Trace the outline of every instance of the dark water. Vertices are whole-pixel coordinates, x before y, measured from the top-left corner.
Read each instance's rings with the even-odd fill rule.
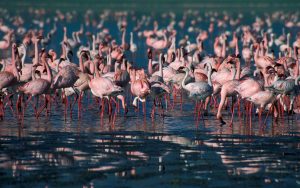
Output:
[[[94,105],[90,108],[92,101],[85,99],[81,120],[77,114],[77,105],[74,109],[72,119],[68,112],[65,120],[63,113],[62,104],[53,104],[50,117],[43,114],[39,120],[35,119],[31,108],[26,111],[24,122],[20,123],[7,107],[4,121],[0,121],[0,187],[152,187],[156,186],[171,187],[241,187],[293,187],[300,186],[300,127],[298,115],[288,116],[274,123],[269,117],[265,128],[258,126],[257,117],[253,116],[251,124],[243,115],[239,117],[236,115],[233,127],[226,126],[219,127],[215,117],[216,110],[212,109],[204,121],[195,122],[193,114],[193,106],[192,102],[184,100],[183,110],[178,103],[174,109],[167,109],[164,119],[157,114],[153,123],[149,117],[151,102],[147,102],[147,114],[145,118],[141,112],[136,113],[130,106],[128,117],[123,117],[123,112],[118,116],[115,124],[110,123],[107,116],[102,121],[99,117],[98,107]],[[135,40],[140,51],[134,59],[138,66],[147,67],[144,42],[144,38]],[[120,37],[115,21],[112,17],[104,25],[110,29],[113,36],[119,41]],[[70,23],[60,23],[57,29],[61,31],[63,25],[67,25],[70,30],[78,30],[83,19],[79,18]],[[60,41],[63,33],[59,31],[52,41]],[[207,51],[211,52],[212,42],[207,41],[205,45]],[[204,20],[199,27],[206,30],[209,22]],[[273,26],[280,34],[282,23],[278,23]],[[177,37],[183,37],[187,32],[183,30],[179,30]],[[59,51],[56,43],[51,43],[49,47]],[[251,23],[255,16],[248,18],[242,23]],[[167,21],[161,18],[160,27],[166,26]],[[86,31],[95,32],[96,29],[85,27]],[[229,122],[230,114],[225,113],[225,120]],[[296,34],[296,29],[290,29],[292,36]],[[133,24],[129,22],[128,29],[132,30]],[[193,33],[191,39],[197,36]],[[30,20],[29,16],[24,19]],[[148,29],[153,27],[149,24]],[[215,30],[216,34],[221,31]]]
[[[193,107],[188,103],[180,111],[180,105],[177,105],[176,109],[167,111],[164,118],[157,116],[153,123],[149,116],[143,117],[142,113],[136,114],[131,110],[126,118],[121,116],[117,118],[116,124],[112,125],[106,116],[101,122],[97,109],[91,110],[79,120],[74,110],[73,120],[68,116],[66,121],[60,113],[60,105],[53,110],[50,119],[44,116],[37,120],[31,117],[29,110],[24,120],[24,124],[18,124],[14,118],[8,119],[0,123],[0,185],[6,187],[24,186],[29,187],[81,187],[85,186],[106,187],[141,187],[162,186],[169,187],[186,186],[197,187],[202,186],[217,187],[240,186],[254,187],[265,186],[273,187],[300,186],[300,164],[299,160],[300,148],[300,130],[299,121],[297,116],[286,118],[276,123],[269,119],[265,128],[260,128],[254,116],[252,124],[247,123],[246,119],[236,117],[235,122],[232,127],[227,126],[219,127],[214,116],[205,116],[205,122],[195,123],[192,112],[187,110]]]

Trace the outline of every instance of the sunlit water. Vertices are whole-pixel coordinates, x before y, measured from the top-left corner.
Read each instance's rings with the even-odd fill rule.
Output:
[[[85,99],[81,119],[77,114],[77,105],[74,109],[71,119],[69,110],[65,119],[63,104],[53,104],[50,115],[46,117],[44,112],[38,121],[34,118],[32,108],[26,110],[24,122],[19,122],[8,107],[6,108],[4,120],[0,122],[0,187],[116,187],[145,187],[162,186],[166,187],[193,186],[198,187],[202,186],[217,187],[241,186],[254,187],[262,186],[273,187],[293,187],[300,186],[300,128],[299,115],[287,116],[275,123],[270,116],[265,127],[259,127],[257,117],[253,115],[251,124],[244,114],[235,116],[233,127],[227,125],[219,127],[215,117],[216,109],[210,110],[209,115],[204,117],[204,121],[195,122],[193,111],[193,104],[185,99],[182,110],[179,103],[176,104],[175,109],[167,108],[164,117],[160,117],[158,111],[153,122],[151,120],[150,113],[152,102],[147,102],[147,115],[143,116],[142,111],[136,112],[130,107],[128,115],[124,118],[122,109],[116,120],[116,124],[112,124],[106,115],[102,121],[99,116],[99,109],[94,101],[89,96],[89,100]],[[136,41],[140,53],[136,54],[135,60],[139,66],[146,67],[146,51],[143,38]],[[115,22],[111,20],[104,25],[110,28],[114,36],[120,39]],[[67,25],[75,30],[79,28],[80,21],[76,20],[75,23],[67,23]],[[58,32],[52,41],[59,41],[62,37],[62,32]],[[230,117],[229,113],[224,111],[224,119],[228,122]],[[56,44],[51,43],[50,47],[58,50]],[[181,37],[185,34],[181,30],[177,35]],[[207,28],[208,22],[203,22],[203,28]],[[162,20],[161,26],[169,22]],[[207,41],[207,52],[211,46]],[[62,25],[58,25],[58,29],[62,29]],[[133,25],[129,23],[129,30]],[[127,58],[132,58],[129,54]]]
[[[160,185],[168,187],[179,186],[208,186],[215,187],[242,186],[246,185],[250,187],[265,186],[300,186],[300,165],[299,161],[300,147],[300,129],[297,115],[274,122],[269,117],[266,128],[259,128],[257,119],[254,115],[252,124],[247,123],[246,118],[237,116],[232,127],[226,126],[220,128],[214,116],[205,116],[204,122],[195,123],[192,111],[187,111],[192,107],[190,103],[183,105],[182,112],[178,103],[174,110],[166,110],[164,119],[157,114],[153,123],[148,114],[145,118],[141,112],[137,114],[131,109],[127,117],[123,117],[121,112],[115,124],[111,124],[106,116],[101,122],[99,113],[95,108],[83,113],[83,117],[79,120],[74,108],[72,120],[68,114],[66,120],[58,111],[63,111],[59,105],[53,109],[50,117],[43,116],[37,121],[27,113],[23,123],[19,123],[13,118],[6,118],[0,125],[0,185],[10,187],[26,185],[26,187],[80,187],[84,186],[107,187],[133,187],[142,186],[148,187]],[[11,112],[7,110],[7,115]]]

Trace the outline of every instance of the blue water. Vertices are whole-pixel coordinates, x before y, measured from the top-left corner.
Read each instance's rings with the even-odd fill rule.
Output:
[[[69,110],[64,118],[64,106],[59,103],[53,105],[49,117],[43,113],[38,120],[34,118],[32,107],[26,110],[25,117],[23,122],[18,121],[9,108],[6,108],[4,121],[0,121],[0,187],[151,187],[155,186],[172,187],[263,187],[293,187],[300,186],[300,127],[298,115],[286,116],[275,123],[270,116],[265,127],[258,126],[257,117],[253,115],[251,124],[244,115],[236,116],[232,127],[226,125],[220,128],[215,117],[216,109],[211,109],[208,116],[204,116],[204,120],[195,121],[193,113],[193,103],[185,98],[182,110],[179,103],[175,104],[175,109],[167,108],[164,118],[156,114],[154,121],[150,119],[151,102],[147,102],[147,116],[143,115],[141,111],[137,112],[130,106],[128,115],[123,118],[123,110],[119,114],[115,123],[110,122],[106,115],[102,120],[99,116],[99,109],[89,92],[89,99],[84,98],[84,108],[80,119],[77,114],[78,109],[76,104],[71,117]],[[139,51],[134,60],[139,67],[146,67],[146,49],[143,38],[139,39],[135,36]],[[111,31],[112,35],[120,41],[120,34],[117,29],[116,22],[111,18],[105,24]],[[65,23],[71,31],[79,29],[82,19],[79,18],[70,23]],[[56,42],[62,40],[62,32],[58,32],[49,47],[61,51]],[[212,41],[206,41],[207,52],[211,53]],[[230,112],[224,112],[224,118],[228,123],[230,116]],[[199,27],[205,29],[209,23],[206,19]],[[85,27],[85,31],[95,32],[97,30],[90,27]],[[166,26],[167,20],[160,20],[160,27]],[[184,36],[186,30],[179,30],[178,37]],[[280,27],[275,24],[276,33],[281,33]],[[254,19],[253,15],[244,21],[248,23]],[[57,30],[61,31],[63,23],[59,23]],[[134,23],[129,23],[128,30],[132,29]],[[190,34],[192,40],[197,34]],[[152,28],[151,24],[143,29]],[[32,18],[24,17],[27,21]],[[296,33],[294,28],[292,36]],[[220,31],[216,30],[214,36]],[[84,44],[87,40],[83,38]]]

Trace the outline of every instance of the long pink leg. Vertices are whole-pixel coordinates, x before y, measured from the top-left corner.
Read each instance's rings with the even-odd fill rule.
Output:
[[[44,104],[40,107],[38,111],[37,110],[36,118],[40,118],[39,117],[43,110],[47,107],[48,103],[48,97],[46,94],[44,98],[45,98],[45,100]]]
[[[101,100],[101,110],[100,117],[103,118],[104,114],[105,106],[105,102],[103,98]]]

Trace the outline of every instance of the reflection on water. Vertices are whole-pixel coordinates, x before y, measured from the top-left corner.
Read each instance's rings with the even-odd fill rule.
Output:
[[[153,186],[157,185],[172,186],[229,186],[246,184],[253,187],[265,185],[292,186],[299,185],[300,171],[299,157],[300,153],[300,139],[299,132],[292,132],[293,128],[281,135],[276,135],[273,129],[280,128],[280,126],[267,128],[262,136],[258,136],[259,129],[253,128],[255,135],[242,133],[246,126],[241,126],[217,128],[213,126],[213,120],[206,120],[205,128],[202,124],[198,127],[181,123],[182,128],[170,131],[168,123],[154,126],[150,124],[143,125],[143,130],[130,130],[120,125],[114,130],[106,131],[100,126],[91,126],[87,125],[79,130],[77,125],[54,126],[51,131],[47,124],[19,129],[3,125],[2,130],[14,130],[24,132],[20,134],[11,134],[1,131],[0,144],[0,181],[2,185],[16,186],[25,184],[29,186],[48,186],[52,187],[63,186],[91,187],[96,186]],[[70,126],[67,130],[65,126]]]

